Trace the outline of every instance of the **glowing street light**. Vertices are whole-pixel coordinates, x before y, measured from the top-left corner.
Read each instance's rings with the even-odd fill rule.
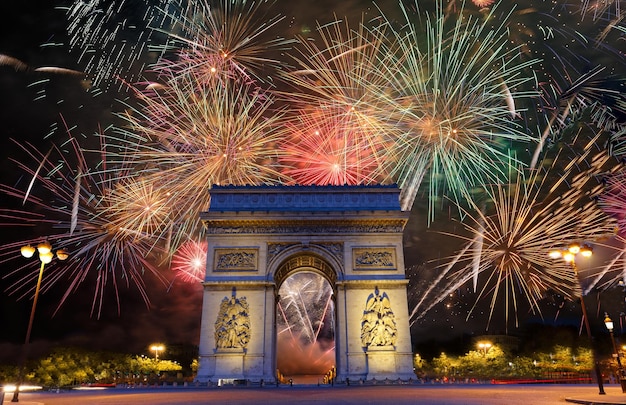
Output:
[[[155,360],[158,360],[159,352],[159,351],[163,351],[165,348],[163,345],[159,344],[155,344],[150,347],[150,351],[151,350],[155,352]]]
[[[22,354],[22,359],[20,368],[18,381],[11,402],[19,402],[19,395],[20,387],[23,382],[25,361],[28,356],[30,339],[34,318],[37,303],[43,274],[45,265],[50,263],[54,257],[52,251],[52,247],[47,241],[41,242],[43,243],[38,244],[36,249],[30,245],[24,246],[20,249],[22,256],[29,258],[33,257],[36,250],[38,253],[38,258],[41,263],[30,316],[24,344],[24,350]],[[58,249],[55,256],[60,260],[66,260],[69,255],[64,249]]]
[[[488,353],[492,346],[493,345],[489,342],[484,341],[482,342],[478,342],[477,346],[482,353],[483,353],[483,358]]]
[[[549,257],[556,259],[560,258],[571,265],[579,285],[581,285],[578,269],[576,265],[576,258],[578,254],[586,258],[592,257],[593,251],[592,247],[586,244],[573,243],[564,249],[551,250],[549,253]],[[606,394],[604,390],[602,376],[595,352],[593,349],[593,340],[590,327],[585,303],[582,288],[579,289],[581,290],[579,298],[581,305],[582,313],[588,338],[592,346],[592,351],[594,359],[596,377],[600,395],[604,395]]]
[[[613,332],[614,326],[613,322],[609,317],[608,313],[605,313],[605,317],[604,322],[606,327],[610,334],[614,355],[616,358],[618,366],[618,375],[623,393],[626,393],[626,380],[624,375],[624,371],[621,362],[620,357],[620,353],[617,348]]]

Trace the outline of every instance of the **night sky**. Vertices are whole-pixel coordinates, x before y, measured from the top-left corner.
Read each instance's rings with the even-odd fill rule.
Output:
[[[66,74],[37,72],[35,68],[45,66],[61,67],[80,71],[84,69],[78,61],[76,52],[68,50],[65,13],[48,0],[27,1],[5,1],[0,7],[3,23],[0,27],[0,54],[15,58],[28,65],[29,69],[19,71],[7,63],[0,65],[0,110],[2,124],[0,132],[4,141],[0,156],[0,171],[3,183],[25,188],[29,180],[16,171],[12,159],[19,161],[27,156],[11,140],[31,143],[41,151],[64,135],[63,122],[68,123],[74,136],[93,133],[115,121],[113,113],[120,109],[117,100],[128,95],[110,89],[95,95],[87,77]],[[134,288],[120,287],[120,315],[112,298],[99,319],[90,314],[93,284],[86,283],[55,312],[65,289],[61,288],[44,291],[40,297],[31,340],[33,357],[55,346],[77,345],[92,349],[102,349],[143,353],[153,341],[168,344],[198,344],[199,336],[202,286],[198,284],[185,283],[165,271],[165,283],[146,275],[145,282],[152,305],[148,309]],[[417,200],[405,232],[405,260],[412,290],[411,300],[427,287],[436,274],[434,261],[453,254],[459,243],[439,232],[458,232],[461,228],[453,209],[442,203],[444,210],[429,228],[425,219],[426,203]],[[430,339],[456,336],[462,334],[504,333],[507,329],[502,323],[502,311],[498,309],[491,324],[487,329],[488,303],[482,305],[465,321],[476,295],[469,286],[461,288],[434,308],[411,328],[415,343]],[[368,1],[350,0],[286,1],[280,0],[275,10],[285,16],[283,36],[291,35],[314,27],[316,21],[331,21],[334,17],[346,15],[357,21],[365,14],[371,13],[372,3]],[[0,278],[0,323],[0,362],[14,359],[23,342],[32,300],[8,294],[9,281]],[[509,327],[508,331],[514,334],[530,322],[540,322],[577,325],[580,321],[577,304],[555,296],[547,296],[544,305],[544,319],[521,309],[521,328]],[[35,235],[36,229],[0,228],[0,244]],[[602,305],[620,312],[623,304],[619,293],[607,293]],[[19,204],[0,194],[0,207],[19,209]],[[0,275],[10,274],[16,262],[0,262]],[[626,41],[614,45],[623,52]],[[595,304],[600,296],[588,297]],[[144,4],[135,0],[128,4]],[[52,43],[56,46],[41,46]]]

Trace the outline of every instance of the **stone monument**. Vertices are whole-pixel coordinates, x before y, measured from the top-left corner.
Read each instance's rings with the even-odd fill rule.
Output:
[[[402,237],[410,213],[401,211],[397,186],[225,186],[212,188],[210,209],[200,216],[206,227],[208,247],[200,336],[198,382],[238,379],[268,383],[276,381],[276,304],[279,286],[292,274],[302,271],[314,272],[325,277],[332,287],[335,307],[335,329],[336,380],[343,381],[398,379],[407,380],[414,377],[413,370]]]

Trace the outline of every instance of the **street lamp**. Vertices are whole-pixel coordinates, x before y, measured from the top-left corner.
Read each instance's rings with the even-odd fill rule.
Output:
[[[554,259],[558,259],[560,258],[571,265],[580,288],[581,287],[581,284],[577,266],[576,265],[576,258],[579,254],[584,257],[588,258],[592,256],[593,252],[592,247],[586,244],[581,244],[574,243],[569,245],[566,249],[557,249],[549,251],[549,256]],[[592,349],[592,353],[594,358],[594,366],[600,395],[604,395],[606,394],[604,390],[602,376],[593,345],[593,341],[583,293],[581,288],[581,292],[579,298],[581,305],[582,313],[585,326]]]
[[[618,366],[618,376],[623,393],[626,393],[626,381],[624,377],[624,374],[620,358],[620,354],[617,348],[613,332],[614,326],[613,322],[608,315],[608,313],[605,313],[605,317],[604,322],[607,329],[609,331],[613,348],[614,354],[616,358]]]
[[[483,353],[483,357],[485,357],[488,352],[492,346],[493,345],[489,342],[478,342],[477,347],[478,345],[479,350]]]
[[[43,243],[38,244],[36,249],[30,245],[24,246],[20,249],[22,256],[26,258],[32,258],[36,250],[38,253],[38,258],[41,263],[30,316],[26,334],[19,374],[18,381],[16,385],[12,400],[11,402],[19,402],[19,393],[20,387],[23,382],[25,362],[29,352],[30,337],[37,303],[43,274],[45,265],[50,263],[54,257],[52,251],[52,247],[47,241],[41,242]],[[56,257],[60,260],[66,260],[68,257],[68,253],[62,249],[56,250]]]
[[[155,360],[159,361],[158,360],[159,351],[163,351],[165,349],[163,345],[160,344],[156,345],[152,345],[149,349],[155,352]]]

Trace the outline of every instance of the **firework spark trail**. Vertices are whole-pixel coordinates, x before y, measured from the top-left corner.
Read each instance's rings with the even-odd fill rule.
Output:
[[[306,327],[307,336],[311,342],[311,343],[315,343],[317,339],[311,318],[310,316],[307,316],[302,319],[305,323]],[[301,305],[302,308],[307,309],[307,304],[304,300],[304,298],[301,290],[306,288],[309,283],[306,283],[298,289],[297,294],[297,299]]]
[[[317,343],[318,338],[322,327],[324,325],[324,321],[326,318],[329,308],[330,305],[332,301],[332,294],[330,294],[326,300],[326,303],[323,310],[322,311],[322,316],[319,321],[319,323],[314,335],[315,339],[313,343]]]
[[[116,184],[116,180],[108,176],[105,171],[92,173],[87,163],[88,159],[80,149],[75,139],[71,138],[62,146],[68,153],[57,147],[52,148],[56,158],[46,158],[30,144],[20,146],[38,166],[43,161],[42,171],[32,169],[27,163],[14,161],[18,170],[36,178],[35,184],[27,200],[28,206],[32,212],[4,210],[3,217],[11,216],[12,220],[7,226],[35,226],[44,233],[41,237],[19,241],[3,246],[0,252],[3,261],[16,260],[19,256],[19,246],[30,244],[46,239],[56,248],[62,248],[69,252],[70,258],[61,264],[53,263],[48,267],[42,288],[42,293],[57,285],[67,286],[57,309],[80,287],[93,282],[92,315],[100,316],[107,293],[110,288],[116,299],[118,314],[120,310],[119,284],[136,290],[149,306],[149,300],[143,277],[146,272],[161,280],[161,276],[149,260],[155,249],[151,235],[141,235],[134,230],[123,226],[106,201],[106,197]],[[32,288],[29,279],[33,277],[35,266],[32,261],[20,269],[30,269],[28,273],[20,278],[16,270],[5,277],[19,277],[7,288],[13,294],[28,295]],[[15,187],[0,184],[0,192],[9,197],[23,199],[25,192]],[[76,193],[76,182],[80,182],[78,212],[72,213]],[[76,226],[72,222],[72,218],[76,218]]]
[[[217,78],[229,80],[242,80],[246,82],[265,82],[268,68],[278,69],[285,64],[269,55],[273,53],[284,51],[291,41],[273,36],[278,24],[284,20],[283,16],[277,15],[269,17],[268,13],[274,3],[266,1],[258,2],[245,2],[222,0],[219,6],[206,0],[187,3],[186,7],[173,13],[166,13],[176,31],[163,31],[170,39],[166,45],[159,48],[162,55],[175,49],[176,59],[163,59],[152,68],[157,72],[164,70],[181,75],[190,73],[203,81],[210,82]]]
[[[540,312],[539,301],[547,290],[551,289],[566,297],[577,297],[582,286],[569,265],[563,261],[555,262],[548,258],[548,252],[572,241],[593,241],[612,235],[614,224],[597,206],[593,198],[601,192],[601,185],[594,184],[595,178],[593,174],[604,168],[619,165],[603,152],[593,152],[594,138],[587,146],[586,152],[568,162],[561,173],[555,178],[536,170],[527,178],[519,172],[513,184],[493,185],[487,192],[494,205],[495,213],[491,215],[482,213],[476,203],[472,208],[477,214],[465,211],[470,223],[464,223],[466,230],[475,235],[480,227],[483,231],[483,246],[479,253],[468,247],[475,243],[472,238],[453,235],[468,241],[461,255],[450,259],[446,266],[461,264],[455,275],[459,280],[467,280],[476,254],[480,254],[480,272],[485,278],[474,307],[486,294],[491,294],[489,322],[499,301],[504,300],[507,326],[510,312],[514,313],[516,327],[520,300],[527,302],[533,312]],[[547,171],[556,171],[557,157]]]
[[[624,130],[624,124],[620,122],[620,115],[626,115],[626,96],[619,88],[623,85],[623,81],[619,79],[610,80],[599,75],[607,68],[599,66],[571,81],[572,74],[565,74],[569,79],[566,83],[566,87],[562,86],[556,79],[542,85],[542,108],[550,112],[550,117],[535,149],[530,164],[531,169],[535,167],[549,137],[556,138],[574,121],[580,119],[584,112],[588,112],[591,123],[610,133],[617,133]]]
[[[433,219],[435,198],[443,195],[450,196],[455,203],[470,198],[473,188],[500,181],[506,172],[506,165],[510,160],[507,150],[513,142],[528,142],[533,139],[511,120],[511,101],[534,94],[510,89],[521,88],[532,80],[524,75],[524,70],[537,61],[519,62],[515,57],[516,51],[507,49],[506,20],[500,21],[500,25],[494,28],[491,22],[458,18],[450,28],[446,23],[447,15],[439,8],[432,18],[427,18],[424,31],[414,25],[407,9],[403,8],[407,30],[387,29],[380,33],[385,37],[389,31],[394,36],[387,54],[396,55],[395,63],[385,63],[387,70],[383,75],[392,79],[388,103],[393,107],[400,132],[392,150],[393,157],[387,160],[395,164],[389,170],[402,190],[402,207],[407,210],[411,207],[424,177],[428,171],[429,220]],[[426,45],[422,37],[426,31]]]
[[[626,253],[624,249],[626,242],[621,236],[617,235],[615,238],[621,246],[617,247],[610,247],[613,249],[618,249],[616,253],[597,273],[590,276],[591,281],[583,291],[583,295],[586,295],[597,287],[602,288],[607,288],[616,284],[619,284],[619,281],[626,282]],[[604,277],[614,272],[616,268],[620,270],[618,272],[607,280],[603,281]]]
[[[624,13],[621,8],[621,2],[618,0],[584,0],[580,2],[580,13],[583,21],[588,14],[592,16],[593,21],[603,19],[624,18]]]
[[[280,306],[284,319],[278,326],[280,330],[290,330],[292,337],[297,336],[305,339],[307,344],[315,344],[319,338],[326,316],[332,317],[333,312],[331,300],[332,292],[329,284],[320,276],[307,273],[297,273],[285,281],[280,289]],[[331,319],[327,322],[332,326],[335,320]],[[311,284],[318,278],[320,279],[316,285]],[[310,284],[312,288],[307,288]]]
[[[136,2],[124,0],[77,0],[65,9],[66,17],[68,22],[66,28],[69,38],[69,46],[71,50],[78,53],[78,64],[85,64],[85,72],[99,90],[108,90],[116,79],[121,78],[131,82],[140,78],[150,60],[156,60],[157,55],[151,53],[145,44],[155,41],[164,41],[166,38],[159,38],[154,28],[164,29],[169,27],[167,19],[159,10],[176,6],[181,0],[163,0]],[[126,88],[121,84],[115,89],[118,91]]]
[[[421,298],[413,307],[409,316],[412,325],[424,316],[427,312],[444,299],[450,293],[460,287],[473,277],[473,272],[468,272],[467,277],[453,280],[452,284],[446,285],[441,291],[441,285],[447,282],[448,276],[454,266],[466,253],[470,248],[472,244],[476,243],[476,238],[464,246],[461,251],[457,253],[456,257],[452,258],[435,279],[431,282],[426,290],[421,294]],[[436,290],[436,297],[433,299],[431,292]],[[425,307],[421,306],[425,302],[429,302]]]
[[[277,332],[278,336],[286,331],[289,331],[292,343],[296,341],[295,337],[293,333],[293,325],[291,325],[283,307],[281,302],[279,302],[277,306],[280,310],[281,312],[282,318],[286,326]]]

